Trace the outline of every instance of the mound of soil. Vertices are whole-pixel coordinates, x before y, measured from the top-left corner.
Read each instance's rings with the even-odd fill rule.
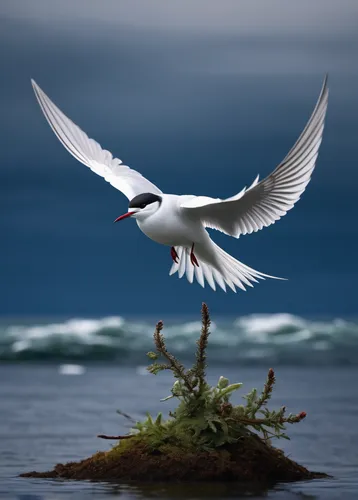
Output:
[[[175,448],[166,447],[165,451],[151,449],[143,442],[138,441],[131,446],[125,447],[122,451],[120,445],[107,452],[99,452],[91,457],[78,462],[56,465],[52,471],[46,472],[29,472],[20,475],[24,477],[49,478],[64,478],[76,480],[115,481],[167,481],[171,482],[194,481],[235,481],[262,484],[272,484],[280,481],[296,481],[327,477],[325,474],[312,472],[285,456],[282,451],[267,445],[259,437],[252,436],[240,440],[237,444],[217,449],[213,451],[186,451]]]

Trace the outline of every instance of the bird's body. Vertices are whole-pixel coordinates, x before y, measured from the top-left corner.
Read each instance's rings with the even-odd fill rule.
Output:
[[[195,250],[195,255],[200,264],[196,267],[202,267],[204,263],[214,268],[219,272],[223,272],[218,256],[215,245],[200,219],[191,216],[181,205],[186,201],[193,198],[193,196],[164,194],[162,197],[162,203],[158,210],[151,216],[142,220],[137,219],[137,223],[142,232],[148,237],[157,243],[175,248],[177,252],[183,253],[178,263],[173,263],[173,272],[175,268],[175,264],[182,265],[182,272],[187,271],[189,279],[192,283],[193,277],[192,271],[199,272],[193,268],[192,263],[185,260],[189,255],[189,251],[193,246]]]
[[[137,217],[137,223],[142,232],[151,239],[160,244],[171,246],[190,246],[194,243],[199,243],[207,239],[208,234],[200,220],[190,217],[181,207],[181,203],[192,196],[180,196],[172,194],[161,194],[162,200],[157,211],[149,217],[141,219]]]
[[[318,101],[310,119],[298,140],[286,157],[271,174],[260,182],[257,177],[250,187],[227,199],[215,199],[203,196],[166,194],[136,171],[129,168],[93,140],[59,110],[34,81],[32,82],[36,96],[47,120],[60,141],[73,156],[125,194],[129,200],[129,211],[115,221],[130,217],[135,218],[140,229],[147,237],[159,244],[170,246],[173,263],[170,274],[178,272],[180,278],[185,274],[189,282],[195,280],[204,287],[205,281],[215,290],[217,283],[224,291],[228,285],[235,292],[237,287],[244,290],[258,279],[275,278],[255,270],[235,259],[215,244],[208,233],[207,228],[216,229],[234,237],[255,232],[274,223],[289,211],[298,200],[308,184],[315,165],[322,136],[328,99],[328,88],[325,80]]]

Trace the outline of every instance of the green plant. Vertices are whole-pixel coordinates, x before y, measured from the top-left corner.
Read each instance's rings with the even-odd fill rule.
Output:
[[[266,406],[271,396],[275,381],[274,369],[269,370],[263,390],[260,394],[254,389],[244,397],[246,404],[233,405],[230,400],[232,393],[240,389],[243,383],[231,383],[222,375],[215,386],[210,386],[206,380],[206,352],[210,331],[210,318],[207,304],[202,304],[202,327],[196,350],[196,359],[192,367],[186,370],[181,362],[167,350],[165,339],[162,333],[163,322],[158,322],[154,334],[154,344],[157,351],[146,354],[154,362],[146,369],[154,375],[164,370],[171,370],[176,380],[171,389],[171,394],[161,401],[175,398],[180,402],[175,411],[169,413],[169,418],[164,421],[161,412],[154,419],[149,413],[144,421],[136,422],[123,412],[118,412],[135,423],[130,434],[123,436],[99,436],[111,439],[138,439],[146,442],[152,449],[160,449],[168,445],[184,449],[191,448],[209,450],[238,442],[242,438],[255,434],[269,445],[272,438],[290,438],[284,433],[286,424],[298,423],[305,418],[306,413],[285,415],[285,407],[271,411]]]
[[[239,383],[230,384],[227,378],[221,376],[215,386],[211,387],[206,381],[206,352],[210,330],[210,318],[207,304],[202,304],[202,325],[201,334],[197,342],[196,359],[192,367],[186,370],[180,361],[168,351],[163,334],[163,322],[157,323],[154,335],[155,352],[148,352],[148,357],[154,362],[148,367],[149,373],[156,374],[164,370],[171,370],[176,380],[171,389],[171,394],[161,401],[175,398],[180,402],[174,412],[169,412],[168,420],[163,420],[161,412],[155,419],[147,413],[147,419],[134,425],[131,436],[146,440],[153,447],[160,447],[167,444],[189,448],[211,449],[237,442],[242,438],[255,432],[269,444],[272,438],[289,438],[285,433],[285,425],[299,422],[307,415],[303,412],[297,415],[290,414],[285,416],[285,406],[276,411],[270,411],[266,405],[271,396],[275,380],[274,370],[269,370],[266,382],[260,395],[255,388],[245,397],[246,404],[234,405],[229,401],[232,393],[240,389],[243,384]]]

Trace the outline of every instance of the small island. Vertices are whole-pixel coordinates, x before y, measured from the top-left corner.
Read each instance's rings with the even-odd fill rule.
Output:
[[[191,369],[185,369],[181,362],[167,350],[165,339],[162,333],[163,322],[157,323],[154,335],[155,352],[147,353],[152,362],[148,369],[150,373],[157,374],[164,370],[170,370],[175,378],[170,395],[161,401],[176,397],[179,403],[176,409],[164,420],[160,412],[155,418],[148,414],[146,420],[137,422],[124,413],[119,412],[132,421],[133,427],[128,435],[112,436],[101,435],[97,437],[119,441],[109,451],[99,452],[82,461],[56,465],[53,470],[46,472],[30,472],[21,474],[22,477],[51,478],[63,478],[75,480],[114,481],[120,482],[137,481],[164,481],[173,482],[196,481],[232,481],[263,486],[283,481],[296,481],[327,477],[324,473],[311,472],[284,455],[283,451],[272,446],[273,439],[288,438],[285,432],[287,424],[299,423],[306,417],[306,413],[287,414],[284,406],[277,410],[269,410],[267,406],[275,384],[275,372],[270,368],[262,393],[254,389],[244,397],[244,404],[234,405],[230,400],[232,393],[240,389],[241,383],[231,383],[222,375],[215,386],[210,386],[206,381],[206,353],[210,331],[210,319],[207,304],[202,304],[202,327],[196,350],[196,359]]]

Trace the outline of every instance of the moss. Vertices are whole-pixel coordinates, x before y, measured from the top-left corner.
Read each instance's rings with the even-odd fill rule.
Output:
[[[147,369],[155,375],[163,370],[171,370],[175,378],[170,396],[164,399],[175,398],[179,401],[178,407],[164,421],[160,412],[155,419],[149,413],[144,421],[136,422],[123,412],[118,412],[134,423],[130,434],[123,436],[99,436],[108,439],[116,439],[120,441],[107,452],[99,452],[83,461],[57,465],[52,471],[43,473],[32,472],[21,475],[24,477],[64,478],[86,480],[127,481],[232,481],[263,485],[280,481],[306,480],[325,476],[324,474],[312,473],[284,455],[282,451],[272,446],[272,438],[288,438],[285,432],[285,425],[301,422],[306,416],[305,412],[286,415],[286,407],[270,411],[267,407],[275,382],[275,372],[270,368],[263,390],[259,394],[255,388],[245,398],[245,404],[234,406],[230,400],[232,393],[240,389],[241,383],[231,384],[225,377],[221,377],[213,388],[205,381],[206,349],[208,344],[210,321],[207,305],[203,304],[202,313],[202,331],[197,343],[196,360],[188,371],[167,349],[162,331],[163,323],[159,322],[154,333],[155,352],[147,353],[153,362]]]

